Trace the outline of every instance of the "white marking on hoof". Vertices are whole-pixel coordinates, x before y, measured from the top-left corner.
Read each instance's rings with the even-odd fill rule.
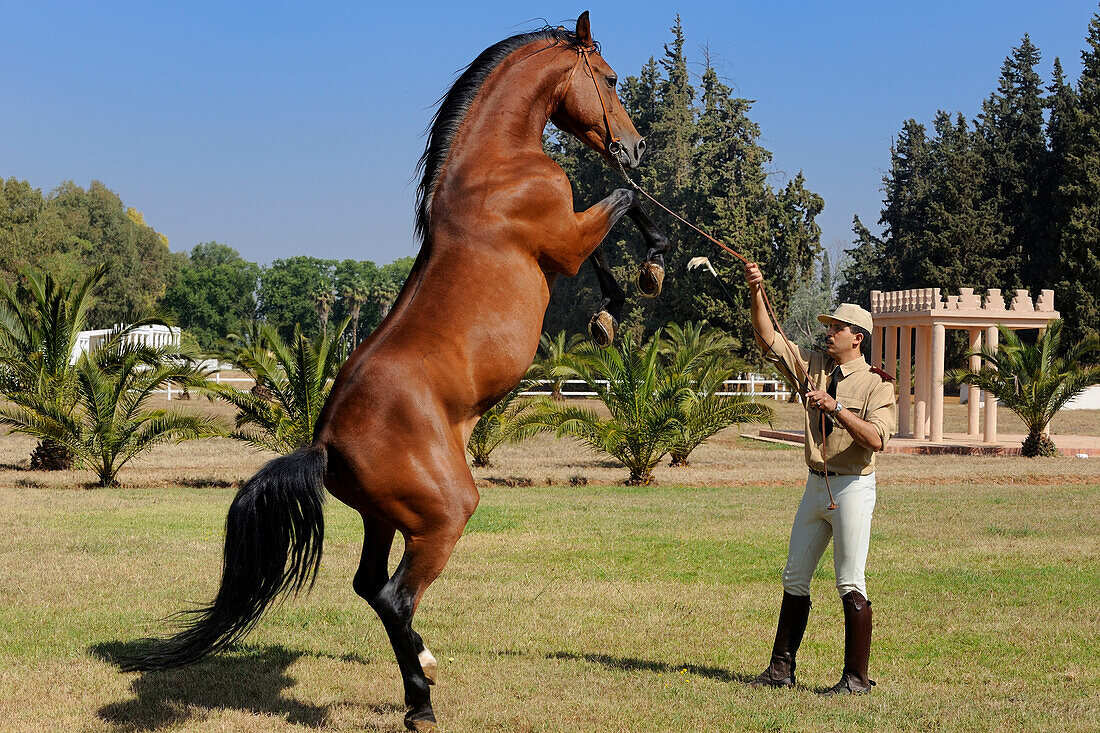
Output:
[[[426,646],[418,655],[418,659],[421,665],[423,673],[429,684],[433,685],[436,683],[436,679],[438,668],[438,662]]]

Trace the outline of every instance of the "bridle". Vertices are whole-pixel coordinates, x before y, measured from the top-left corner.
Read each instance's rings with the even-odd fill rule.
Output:
[[[608,153],[614,158],[620,169],[624,168],[618,154],[624,149],[620,137],[616,135],[611,125],[607,104],[605,102],[589,59],[589,54],[597,52],[597,47],[594,43],[589,45],[574,47],[578,53],[578,59],[570,74],[568,84],[572,85],[573,77],[582,60],[587,68],[588,74],[593,81],[595,91],[600,102],[609,141],[607,147]]]
[[[572,85],[573,77],[582,60],[587,68],[600,101],[609,140],[608,151],[615,161],[622,176],[631,187],[678,220],[741,261],[746,265],[750,264],[750,260],[731,247],[702,230],[663,204],[643,189],[629,175],[619,156],[623,148],[620,138],[615,134],[611,126],[609,114],[589,59],[589,54],[597,51],[595,44],[576,47],[578,59],[570,73],[568,84]],[[808,371],[797,357],[797,352],[782,328],[762,283],[760,289],[769,317],[791,353],[796,355],[794,362],[802,373],[801,393],[804,403],[811,384],[811,380]],[[826,414],[819,410],[821,417],[822,449],[822,461],[824,465],[824,476],[830,500],[829,510],[837,508],[831,489],[825,446],[825,432]],[[764,345],[778,358],[778,354],[770,344]],[[806,435],[807,440],[813,439],[811,435]],[[753,330],[760,336],[753,324]],[[764,343],[764,338],[759,338],[760,342]]]

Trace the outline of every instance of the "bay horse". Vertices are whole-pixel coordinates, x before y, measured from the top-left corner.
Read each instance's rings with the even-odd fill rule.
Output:
[[[221,584],[214,601],[190,612],[181,631],[120,660],[123,670],[163,669],[193,662],[242,638],[277,597],[312,585],[322,554],[324,488],[362,515],[365,539],[352,587],[377,612],[391,641],[404,685],[407,728],[419,732],[436,726],[428,687],[436,682],[437,662],[411,624],[420,599],[445,565],[480,499],[464,453],[471,431],[481,415],[519,382],[533,359],[556,276],[574,276],[586,259],[593,258],[604,298],[600,310],[616,319],[623,295],[595,250],[623,214],[637,222],[648,247],[647,266],[659,270],[669,242],[640,210],[635,192],[623,187],[586,210],[575,213],[570,184],[563,170],[544,153],[542,135],[548,121],[579,138],[614,166],[637,167],[645,145],[615,93],[616,75],[600,54],[585,11],[572,31],[554,27],[511,37],[488,48],[469,65],[442,100],[429,132],[418,195],[417,228],[423,243],[407,281],[385,321],[352,354],[336,378],[309,445],[266,464],[238,492],[228,512]],[[396,531],[404,537],[404,552],[392,576],[386,564]]]

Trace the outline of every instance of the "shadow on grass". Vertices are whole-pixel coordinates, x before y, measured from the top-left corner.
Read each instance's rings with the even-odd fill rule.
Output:
[[[644,671],[667,674],[685,673],[729,683],[746,683],[751,681],[757,676],[737,673],[720,668],[702,666],[691,664],[672,665],[667,663],[626,657],[618,657],[602,654],[587,654],[581,655],[564,652],[547,654],[547,658],[575,661],[583,661],[601,665],[608,668],[632,671]]]
[[[200,489],[211,488],[238,488],[242,483],[238,480],[220,479],[212,477],[177,477],[172,479],[170,483],[186,488],[196,488]]]
[[[283,716],[290,723],[313,728],[325,727],[329,718],[329,706],[318,706],[283,697],[283,691],[295,685],[295,680],[287,674],[288,667],[305,653],[278,646],[247,648],[231,654],[216,655],[196,664],[171,670],[143,673],[130,684],[135,699],[106,705],[97,710],[97,717],[111,724],[115,730],[150,731],[179,726],[189,720],[204,720],[211,711],[229,709]],[[119,656],[131,655],[145,648],[144,642],[110,642],[92,646],[89,651],[97,657],[116,664]]]

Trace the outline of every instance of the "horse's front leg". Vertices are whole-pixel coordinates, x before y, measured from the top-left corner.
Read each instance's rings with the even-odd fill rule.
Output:
[[[607,265],[601,251],[598,246],[589,258],[593,266],[600,287],[602,300],[600,306],[589,322],[589,333],[599,346],[606,347],[613,341],[615,330],[621,318],[621,313],[625,300],[625,294]],[[647,250],[646,259],[640,269],[637,280],[640,292],[646,297],[652,298],[660,295],[665,273],[664,255],[670,248],[669,240],[643,211],[635,198],[634,203],[626,212],[641,231]]]
[[[599,307],[589,322],[589,332],[594,341],[601,347],[607,347],[612,343],[617,326],[621,319],[622,308],[625,303],[625,295],[607,264],[601,250],[598,246],[589,257],[594,269],[601,292],[602,299]]]
[[[670,243],[667,237],[659,230],[637,202],[627,212],[628,216],[635,222],[641,232],[647,248],[646,258],[640,269],[637,281],[639,289],[643,296],[651,298],[657,297],[661,291],[665,274],[665,265],[663,256],[670,248]]]
[[[600,245],[615,223],[637,206],[637,193],[631,189],[621,188],[614,190],[611,194],[588,209],[577,214],[581,230],[580,243],[584,250],[584,257],[592,263],[601,292],[601,302],[589,323],[589,332],[594,341],[602,347],[608,346],[613,340],[626,295],[618,284],[599,249]]]

